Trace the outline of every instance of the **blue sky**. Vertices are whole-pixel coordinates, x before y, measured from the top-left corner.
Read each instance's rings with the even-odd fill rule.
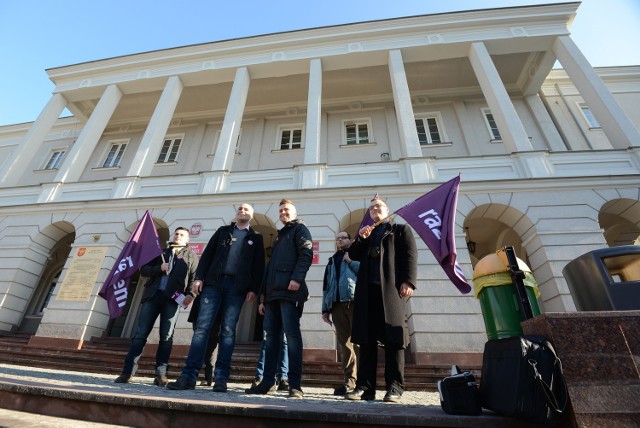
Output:
[[[70,0],[47,1],[33,0],[0,0],[0,42],[4,59],[0,72],[0,126],[34,121],[50,98],[54,87],[46,73],[46,69],[141,52],[298,29],[408,16],[474,9],[557,3],[561,1],[530,0],[526,1],[508,0],[325,0],[319,1],[297,0],[245,1],[184,0],[180,2],[167,0],[113,0],[106,2]],[[573,39],[593,66],[640,65],[640,0],[583,0],[571,29]]]

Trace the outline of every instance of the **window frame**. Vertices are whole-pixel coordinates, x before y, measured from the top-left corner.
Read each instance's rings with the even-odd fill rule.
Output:
[[[589,129],[601,129],[601,126],[597,120],[597,119],[593,114],[590,107],[586,103],[582,102],[576,102],[579,110]]]
[[[108,147],[104,156],[104,160],[100,168],[108,169],[109,168],[119,168],[122,159],[130,142],[130,139],[119,139],[117,140],[110,140],[108,143]],[[117,146],[120,146],[115,155],[112,159],[112,163],[108,164],[107,163],[112,152],[112,149]]]
[[[481,110],[484,121],[490,136],[490,142],[501,142],[502,138],[499,129],[492,112],[490,108],[484,106]],[[491,127],[491,120],[495,125],[495,127]],[[491,119],[489,119],[488,115],[491,115]],[[495,132],[494,131],[495,128]]]
[[[305,145],[305,129],[303,123],[296,123],[294,124],[287,124],[279,125],[278,128],[275,145],[275,151],[288,151],[295,150],[304,149]],[[290,138],[289,147],[282,147],[282,141],[283,133],[288,131],[292,133],[299,130],[300,132],[300,141],[298,147],[293,147],[293,143]]]
[[[50,151],[50,154],[43,166],[42,169],[44,171],[58,170],[63,161],[66,154],[66,148],[55,148]],[[55,160],[54,161],[55,154],[59,154]]]
[[[163,138],[161,150],[155,163],[157,165],[168,165],[177,164],[177,159],[180,153],[180,150],[184,141],[184,134],[171,134],[167,135]],[[172,155],[176,140],[180,140],[178,144],[178,148],[175,152],[175,154],[172,159],[171,155]],[[164,148],[167,141],[170,141],[169,147],[164,155],[164,159],[161,159],[163,155]]]
[[[373,133],[372,123],[371,118],[367,117],[368,118],[362,118],[346,119],[342,121],[342,147],[354,147],[370,145],[375,144]],[[367,142],[348,143],[347,126],[354,125],[357,127],[360,125],[366,125],[367,129]],[[359,135],[360,133],[358,128],[356,128],[356,141],[359,141],[360,139]]]
[[[423,147],[435,146],[445,144],[449,142],[444,125],[442,118],[441,112],[428,112],[424,113],[416,114],[414,120],[415,122],[422,120],[423,122],[423,127],[426,123],[425,131],[426,142],[420,141],[420,134],[418,131],[418,135],[420,146]],[[433,142],[427,121],[427,120],[432,119],[436,122],[435,123],[440,140],[439,142]],[[416,122],[416,130],[418,130],[418,126]]]

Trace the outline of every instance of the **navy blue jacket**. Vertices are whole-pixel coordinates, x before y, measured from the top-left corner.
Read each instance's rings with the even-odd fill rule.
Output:
[[[273,246],[271,258],[267,265],[262,285],[262,291],[266,302],[277,300],[287,300],[304,303],[308,298],[309,294],[305,279],[313,259],[312,238],[307,227],[300,220],[292,220],[278,231],[278,236]],[[294,280],[300,283],[300,288],[296,291],[289,291],[288,288],[290,280]]]

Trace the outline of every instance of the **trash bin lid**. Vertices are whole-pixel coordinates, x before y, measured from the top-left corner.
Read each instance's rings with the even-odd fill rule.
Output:
[[[474,280],[478,277],[500,272],[505,272],[509,271],[508,263],[504,252],[499,250],[498,252],[483,257],[475,266],[473,278]],[[532,273],[531,269],[521,259],[517,258],[519,269],[525,272]],[[502,252],[502,257],[498,254]]]

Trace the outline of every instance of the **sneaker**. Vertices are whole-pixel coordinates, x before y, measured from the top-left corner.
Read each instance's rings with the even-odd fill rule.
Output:
[[[168,383],[168,378],[165,376],[155,376],[154,381],[154,385],[161,387],[165,387]]]
[[[375,400],[375,390],[365,390],[361,388],[357,387],[354,390],[346,394],[345,398],[349,400],[363,400],[368,401]]]
[[[300,389],[291,387],[289,390],[289,398],[303,398],[304,395],[302,390]]]
[[[191,390],[195,389],[195,381],[190,381],[182,377],[180,377],[174,382],[170,382],[166,385],[168,389],[177,390]]]
[[[354,391],[354,388],[350,387],[349,386],[345,384],[338,387],[334,389],[333,394],[333,395],[340,396],[344,396],[348,393]]]
[[[277,391],[289,391],[290,387],[288,381],[289,380],[282,380],[276,383],[278,384]]]
[[[263,395],[270,394],[275,392],[277,388],[277,385],[275,384],[268,386],[261,382],[257,385],[255,387],[253,386],[245,390],[246,395],[247,394],[256,394]]]
[[[120,374],[114,381],[114,383],[129,383],[130,380],[132,376],[129,374]]]
[[[213,386],[213,392],[227,392],[227,382],[225,381],[215,381],[214,385]]]
[[[383,401],[386,402],[398,403],[401,401],[401,397],[403,393],[403,392],[393,387],[391,387],[384,396]]]

